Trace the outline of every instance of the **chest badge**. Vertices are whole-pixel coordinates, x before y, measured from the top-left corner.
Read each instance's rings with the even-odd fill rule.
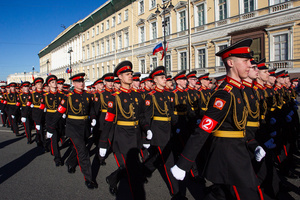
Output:
[[[251,99],[254,99],[254,97],[255,96],[251,95]]]
[[[241,99],[239,98],[237,98],[238,103],[241,104]]]
[[[79,100],[77,99],[75,99],[75,102],[79,102]]]
[[[127,101],[128,100],[124,99],[124,102],[127,103]]]

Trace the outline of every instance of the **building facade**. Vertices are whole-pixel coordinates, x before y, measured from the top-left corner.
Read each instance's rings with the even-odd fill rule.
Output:
[[[194,0],[184,1],[172,0],[173,7],[168,7],[163,11],[160,7],[157,12],[157,4],[161,5],[169,1],[155,0],[109,0],[84,19],[77,22],[63,32],[50,44],[39,52],[40,64],[40,73],[44,78],[50,73],[67,79],[70,75],[66,73],[66,69],[72,67],[72,73],[85,72],[88,80],[94,81],[107,72],[112,72],[117,64],[124,60],[132,61],[134,71],[146,74],[158,65],[163,65],[166,58],[166,66],[168,74],[174,75],[179,71],[184,69],[188,70],[197,69],[198,75],[209,71],[213,77],[224,73],[225,69],[221,60],[215,56],[216,52],[241,39],[248,38],[253,38],[252,48],[256,60],[266,58],[268,64],[272,67],[287,69],[292,75],[300,72],[300,1],[274,0],[265,1],[257,0]],[[152,54],[153,48],[160,42],[164,41],[164,31],[168,46],[166,56],[161,61],[162,53]]]

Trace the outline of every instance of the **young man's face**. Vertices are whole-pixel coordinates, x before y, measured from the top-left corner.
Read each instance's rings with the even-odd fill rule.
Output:
[[[154,82],[155,82],[157,86],[164,87],[166,86],[166,81],[167,83],[166,78],[166,76],[165,75],[161,75],[159,76],[155,76],[154,78]]]
[[[132,72],[123,72],[125,73],[121,73],[118,77],[121,81],[121,83],[126,84],[130,84],[128,85],[132,84],[133,80],[133,77]]]
[[[15,92],[15,87],[10,87],[10,91],[13,92]]]
[[[120,83],[115,83],[113,84],[115,89],[118,90],[120,89],[121,85]]]
[[[271,85],[274,85],[276,80],[276,77],[274,76],[269,76],[268,81]]]
[[[49,87],[53,89],[57,87],[57,85],[58,85],[56,80],[51,80],[53,81],[50,81],[48,85],[49,85]]]
[[[41,90],[43,86],[43,83],[39,82],[35,84],[36,89],[37,89]]]
[[[253,80],[257,78],[258,76],[258,71],[259,71],[257,67],[257,65],[251,65],[249,72],[248,77]]]
[[[57,88],[60,90],[63,90],[63,84],[57,84]]]
[[[202,86],[204,86],[208,88],[210,83],[210,80],[205,79],[201,79],[200,81]]]
[[[277,80],[278,83],[280,84],[284,84],[284,78],[282,77],[278,77]]]
[[[114,82],[107,82],[106,80],[105,84],[106,88],[111,89],[113,88],[114,84]]]
[[[79,90],[83,90],[85,86],[85,85],[84,81],[72,81],[72,83],[75,89]]]
[[[298,85],[298,81],[294,81],[296,82],[293,82],[293,84],[296,88]]]
[[[132,86],[137,89],[138,89],[140,85],[140,81],[133,81]]]
[[[179,87],[183,89],[185,89],[187,84],[187,80],[185,79],[178,79],[176,82]]]
[[[197,82],[197,78],[190,78],[189,77],[188,82],[191,87],[195,87]]]
[[[243,79],[247,78],[250,70],[251,64],[250,59],[248,58],[231,57],[226,61],[228,65],[228,66],[232,68],[234,73],[236,73],[236,75],[242,79]]]
[[[268,81],[269,75],[269,73],[267,69],[262,69],[264,70],[259,70],[258,73],[259,78],[263,81],[265,82]]]
[[[166,87],[168,88],[172,88],[173,86],[173,82],[171,81],[166,81]]]
[[[150,89],[152,88],[153,84],[153,82],[151,81],[146,81],[145,84],[146,87]]]
[[[23,85],[22,90],[24,93],[28,93],[29,91],[29,86],[24,86]]]

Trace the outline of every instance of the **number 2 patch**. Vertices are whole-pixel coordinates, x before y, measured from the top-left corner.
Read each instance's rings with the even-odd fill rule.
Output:
[[[203,129],[205,131],[209,133],[213,132],[212,131],[218,123],[218,122],[205,115],[204,114],[203,120],[202,118],[200,125],[199,123],[199,127]]]

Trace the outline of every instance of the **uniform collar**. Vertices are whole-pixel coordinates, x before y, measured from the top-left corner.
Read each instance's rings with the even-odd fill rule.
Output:
[[[110,92],[114,91],[111,89],[107,89],[109,88],[105,87],[105,90],[109,92]]]
[[[161,89],[159,89],[156,85],[155,90],[158,92],[163,92],[165,90]]]
[[[44,91],[42,90],[38,91],[40,90],[36,90],[37,93],[42,93]]]
[[[267,88],[272,89],[273,87],[271,85],[267,84],[265,84],[265,88],[266,86]]]
[[[201,85],[200,89],[203,90],[207,90],[207,88],[206,87]]]
[[[227,75],[225,81],[233,86],[234,86],[240,89],[242,88],[242,83],[228,76]]]
[[[147,88],[147,87],[143,88],[147,91],[151,91],[152,90]]]
[[[242,84],[245,86],[250,87],[248,88],[252,88],[253,84],[248,82],[244,80],[242,80]]]
[[[126,89],[122,87],[120,87],[120,91],[127,93],[131,93],[131,89]]]
[[[254,84],[259,88],[263,90],[265,89],[264,86],[263,86],[257,82],[255,81],[254,80]]]
[[[184,90],[180,88],[177,86],[176,85],[176,89],[181,92],[185,91]]]
[[[57,90],[56,92],[52,92],[50,89],[50,93],[53,94],[57,94]]]
[[[80,91],[76,89],[74,89],[74,93],[78,94],[82,94],[83,92],[84,91]]]
[[[195,90],[195,88],[194,88],[189,85],[186,87],[191,90]]]

